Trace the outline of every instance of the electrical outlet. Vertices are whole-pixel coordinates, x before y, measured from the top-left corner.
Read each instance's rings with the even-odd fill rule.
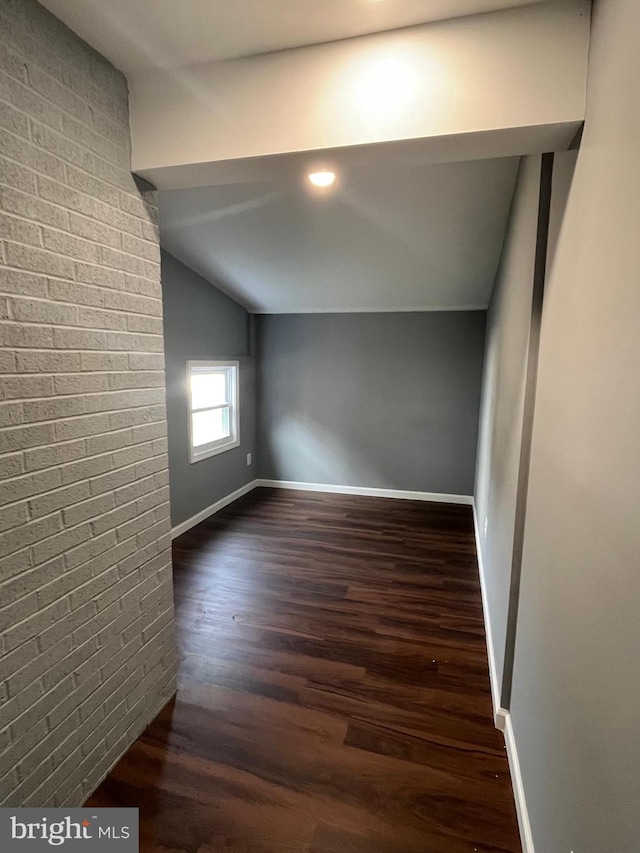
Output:
[[[247,460],[247,466],[251,466],[252,462],[252,454],[250,453],[248,453],[246,458]]]
[[[487,534],[488,524],[488,517],[485,517],[484,524],[484,536],[486,539]]]

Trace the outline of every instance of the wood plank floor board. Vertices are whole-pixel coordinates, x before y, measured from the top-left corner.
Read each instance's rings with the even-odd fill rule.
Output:
[[[177,637],[180,659],[178,694],[129,750],[90,799],[90,806],[140,806],[142,853],[521,853],[503,736],[493,727],[488,668],[470,507],[465,506],[258,488],[175,540],[174,561]]]

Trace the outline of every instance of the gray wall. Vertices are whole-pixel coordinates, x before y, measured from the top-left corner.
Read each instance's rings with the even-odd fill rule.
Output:
[[[640,342],[640,173],[638,154],[640,131],[640,4],[635,0],[595,3],[591,49],[585,131],[547,285],[544,308],[511,713],[537,852],[558,851],[636,853],[640,837],[640,739],[638,728],[640,705]]]
[[[262,315],[258,318],[259,407],[259,469],[261,478],[470,495],[473,490],[485,325],[485,312],[435,312],[417,313]]]
[[[0,371],[3,375],[0,408],[0,616],[3,654],[0,663],[0,804],[78,807],[176,689],[159,253],[154,197],[140,195],[129,172],[130,155],[126,81],[124,77],[33,0],[1,3],[1,70],[0,191],[3,246],[0,263]]]
[[[256,401],[254,360],[251,354],[252,337],[249,316],[243,307],[185,266],[170,254],[162,251],[162,278],[167,394],[167,412],[171,493],[171,520],[175,527],[252,480],[257,466],[255,456],[255,411]],[[189,359],[215,359],[220,358],[237,359],[240,363],[239,381],[240,403],[240,446],[192,464],[189,460],[188,413],[186,366]],[[249,452],[253,455],[252,467],[247,466],[246,457]]]
[[[521,160],[501,261],[487,317],[487,332],[475,493],[476,508],[489,630],[487,640],[492,648],[492,685],[495,706],[499,707],[505,653],[515,515],[522,433],[526,375],[537,237],[541,160],[540,156],[530,156]]]

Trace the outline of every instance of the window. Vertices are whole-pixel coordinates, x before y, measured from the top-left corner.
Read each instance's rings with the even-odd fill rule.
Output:
[[[189,414],[190,462],[195,462],[232,448],[239,445],[238,400],[238,362],[200,361],[189,361],[187,367]]]

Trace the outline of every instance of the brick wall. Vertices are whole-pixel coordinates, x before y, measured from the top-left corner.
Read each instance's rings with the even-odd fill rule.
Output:
[[[0,805],[79,805],[175,690],[175,671],[159,251],[154,198],[138,191],[130,175],[127,86],[124,77],[33,0],[0,0],[0,625],[3,639],[0,666]]]

